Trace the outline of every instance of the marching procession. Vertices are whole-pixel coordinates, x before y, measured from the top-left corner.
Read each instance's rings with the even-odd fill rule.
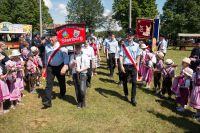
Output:
[[[102,43],[98,43],[96,38],[93,33],[84,44],[78,44],[73,47],[73,52],[69,52],[69,46],[65,47],[60,47],[60,43],[58,41],[56,30],[51,30],[41,38],[36,34],[32,44],[28,43],[25,38],[22,37],[20,48],[19,50],[14,49],[9,56],[4,52],[5,44],[4,42],[0,42],[0,56],[1,66],[0,73],[1,77],[0,84],[0,97],[1,107],[0,113],[3,114],[9,112],[9,109],[15,109],[19,105],[23,105],[24,89],[26,88],[31,93],[37,93],[37,86],[41,85],[42,76],[46,78],[45,96],[41,99],[45,109],[46,108],[52,107],[52,94],[54,77],[56,77],[58,81],[60,89],[60,99],[66,99],[66,74],[67,72],[72,75],[73,82],[75,90],[78,108],[82,108],[86,107],[87,96],[86,96],[87,88],[92,88],[92,77],[97,75],[96,70],[99,66],[100,59],[100,53],[105,53],[109,72],[109,78],[113,78],[116,66],[118,68],[119,82],[118,81],[119,86],[123,86],[124,94],[124,100],[129,102],[128,82],[130,81],[132,85],[130,94],[131,94],[130,102],[133,106],[137,105],[136,95],[137,83],[141,82],[146,89],[152,89],[158,97],[165,97],[166,91],[168,95],[168,100],[172,99],[172,95],[175,95],[175,100],[178,106],[176,108],[178,112],[183,112],[189,105],[198,111],[193,116],[199,120],[200,120],[200,96],[199,77],[200,73],[199,56],[200,40],[197,41],[197,46],[193,49],[190,57],[183,58],[181,65],[181,72],[178,74],[175,73],[177,65],[174,64],[173,59],[166,59],[165,57],[167,53],[167,43],[164,36],[160,35],[160,40],[158,44],[158,51],[152,52],[150,47],[146,45],[144,41],[134,42],[134,36],[135,34],[133,30],[129,28],[126,33],[126,38],[122,39],[118,42],[113,33],[109,32],[108,37]],[[10,106],[8,110],[4,110],[3,107],[5,101],[10,101]],[[152,83],[154,87],[150,87]],[[102,52],[101,49],[105,49]],[[89,103],[93,101],[88,101]]]

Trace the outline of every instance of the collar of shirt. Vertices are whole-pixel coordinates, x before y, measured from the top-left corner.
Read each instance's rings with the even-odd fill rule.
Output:
[[[59,42],[56,42],[53,47],[52,44],[48,44],[47,46],[51,49],[55,50],[56,49],[60,46]]]

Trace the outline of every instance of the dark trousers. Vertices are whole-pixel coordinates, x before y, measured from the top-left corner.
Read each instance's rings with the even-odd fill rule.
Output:
[[[110,53],[109,55],[108,53],[109,59],[109,64],[110,74],[112,77],[114,72],[115,66],[115,53]]]
[[[156,90],[157,86],[160,90],[161,82],[161,73],[159,73],[155,72],[154,75],[154,86]]]
[[[87,83],[86,84],[88,88],[89,84],[91,84],[91,80],[92,70],[92,60],[90,60],[90,68],[88,68],[87,73]]]
[[[65,95],[66,91],[65,76],[66,75],[60,75],[60,72],[63,66],[63,64],[59,65],[61,66],[50,66],[50,64],[47,68],[46,86],[45,92],[46,96],[44,100],[47,101],[51,102],[52,91],[53,87],[54,79],[56,77],[59,83],[60,91],[60,95],[63,96]]]
[[[127,73],[122,73],[123,83],[124,94],[127,96],[128,94],[128,86],[127,88],[128,77],[131,76],[132,88],[131,96],[131,100],[135,100],[136,94],[136,88],[137,74],[137,70],[131,65],[124,65],[125,71]]]
[[[167,90],[167,92],[170,97],[172,93],[171,89],[172,83],[172,78],[167,77],[163,79],[162,86],[162,94],[164,95],[166,92]]]
[[[121,76],[123,76],[122,73],[120,65],[120,60],[119,59],[117,60],[118,66],[118,70],[119,82],[122,82],[123,77]]]
[[[73,74],[73,78],[75,89],[77,100],[78,103],[80,103],[84,104],[85,102],[86,89],[86,85],[87,75],[85,74],[78,74],[80,75],[76,74]]]

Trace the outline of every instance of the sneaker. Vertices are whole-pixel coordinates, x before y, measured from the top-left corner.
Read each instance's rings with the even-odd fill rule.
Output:
[[[41,104],[43,104],[45,108],[49,108],[53,106],[52,105],[51,102],[47,101],[45,101]]]
[[[191,116],[197,118],[200,117],[200,113],[196,113]]]
[[[3,113],[5,114],[11,111],[9,110],[4,110]]]
[[[181,107],[176,110],[179,112],[184,112],[186,110],[182,107]]]
[[[10,108],[14,110],[17,108],[13,105],[12,104]]]

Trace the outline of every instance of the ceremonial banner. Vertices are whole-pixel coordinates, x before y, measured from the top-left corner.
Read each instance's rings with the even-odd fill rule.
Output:
[[[160,19],[154,19],[154,23],[153,34],[152,49],[152,50],[154,53],[157,49],[156,43],[159,41],[159,29],[160,23]]]
[[[153,20],[151,19],[140,19],[140,18],[136,20],[136,38],[141,39],[148,39],[152,38],[153,23]]]
[[[83,43],[86,41],[86,32],[85,25],[83,24],[66,24],[68,25],[64,25],[60,27],[56,28],[58,40],[61,46],[68,45],[78,44]]]

